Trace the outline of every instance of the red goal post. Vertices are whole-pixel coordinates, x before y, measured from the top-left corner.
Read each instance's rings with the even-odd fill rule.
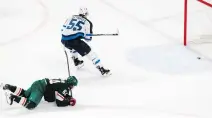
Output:
[[[189,16],[188,10],[189,6],[188,1],[192,1],[190,0],[184,0],[184,36],[183,34],[184,42],[184,46],[186,46],[188,42],[188,21],[189,23],[188,18],[188,14]],[[197,1],[194,0],[194,2],[199,2],[199,4],[206,5],[204,6],[211,7],[212,9],[212,0],[195,0]],[[211,35],[212,37],[212,34]]]

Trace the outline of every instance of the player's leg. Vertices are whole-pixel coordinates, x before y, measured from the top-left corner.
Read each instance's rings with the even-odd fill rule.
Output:
[[[101,63],[101,62],[96,53],[91,50],[87,55],[86,55],[88,59],[92,61],[92,62],[101,73],[104,77],[105,76],[111,75],[111,73],[109,69],[105,69]]]
[[[41,100],[41,99],[43,96],[46,89],[46,85],[45,80],[37,80],[39,81],[35,81],[31,86],[24,94],[28,99],[36,104],[39,104]]]
[[[87,57],[91,62],[92,60],[92,62],[101,73],[101,74],[105,76],[105,75],[109,75],[111,74],[109,69],[105,69],[101,63],[100,59],[96,54],[96,53],[92,51],[90,46],[82,40],[76,40],[76,41],[75,45],[72,45],[72,48],[76,50],[83,58],[83,56],[87,56]]]
[[[3,90],[7,90],[11,91],[14,95],[19,96],[23,96],[25,91],[25,90],[16,86],[8,84],[6,84],[3,86]]]
[[[63,40],[61,41],[64,46],[69,49],[70,49],[71,57],[74,63],[74,64],[78,69],[84,66],[84,64],[83,60],[79,59],[78,54],[78,52],[72,48],[74,44],[75,46],[77,44],[77,40],[80,40],[78,39],[74,39],[72,40]]]
[[[12,93],[7,93],[6,95],[8,104],[12,105],[13,104],[13,100],[14,101],[19,104],[28,109],[32,109],[36,107],[38,105],[36,103],[30,100],[28,99],[30,98],[13,95]]]
[[[25,97],[18,96],[13,94],[7,94],[7,100],[10,105],[11,105],[13,104],[13,100],[14,101],[19,104],[20,104],[26,108],[28,109],[32,109],[36,107],[40,102],[43,96],[43,92],[44,94],[46,84],[43,82],[40,81],[42,80],[37,80],[39,81],[35,81],[28,90],[25,91],[24,94]]]
[[[78,69],[84,66],[84,61],[79,59],[78,54],[78,52],[76,50],[72,49],[70,49],[70,53],[72,54],[72,59],[74,62],[74,64]]]

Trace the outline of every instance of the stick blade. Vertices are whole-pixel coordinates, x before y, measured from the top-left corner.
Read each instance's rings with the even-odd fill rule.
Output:
[[[117,35],[119,35],[119,29],[117,27]]]

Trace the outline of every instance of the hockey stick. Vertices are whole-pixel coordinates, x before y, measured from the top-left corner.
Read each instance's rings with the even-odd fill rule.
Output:
[[[65,46],[63,46],[66,57],[68,70],[68,74],[69,76],[67,77],[70,77],[70,73],[69,60],[67,52],[65,48]],[[72,91],[71,89],[70,94],[71,92],[71,98],[73,96]]]
[[[64,49],[64,50],[66,57],[67,62],[68,74],[70,77],[70,71],[69,62],[68,55],[64,46],[63,45]]]
[[[3,83],[0,84],[0,89],[3,88]]]
[[[86,34],[86,36],[118,36],[118,33],[114,33],[116,34]]]
[[[119,35],[119,31],[118,28],[116,33],[112,33],[100,34],[86,34],[86,36],[118,36]]]

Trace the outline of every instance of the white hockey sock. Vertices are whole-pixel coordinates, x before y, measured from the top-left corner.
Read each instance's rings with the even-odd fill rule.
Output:
[[[78,58],[78,52],[73,49],[69,51],[71,52],[69,53],[71,53],[73,58]]]
[[[102,65],[100,61],[100,60],[96,54],[97,53],[95,53],[91,51],[85,56],[87,56],[89,60],[91,60],[93,64],[97,67],[98,66],[102,67]]]

